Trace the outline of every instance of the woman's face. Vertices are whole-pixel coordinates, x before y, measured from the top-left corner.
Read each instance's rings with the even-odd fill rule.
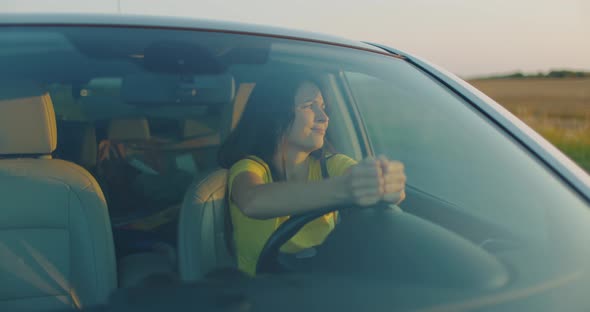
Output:
[[[307,152],[312,152],[322,147],[324,143],[324,139],[328,125],[329,119],[325,111],[325,104],[321,93],[319,89],[315,84],[308,82],[304,82],[299,87],[296,92],[294,100],[294,105],[295,117],[287,136],[286,140],[289,145]]]

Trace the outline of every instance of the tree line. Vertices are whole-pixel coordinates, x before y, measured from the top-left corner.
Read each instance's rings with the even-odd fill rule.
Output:
[[[559,70],[553,70],[545,73],[541,72],[535,73],[527,73],[517,72],[509,74],[503,75],[498,75],[478,78],[480,79],[528,79],[533,78],[537,79],[542,78],[590,78],[590,72],[579,71]]]

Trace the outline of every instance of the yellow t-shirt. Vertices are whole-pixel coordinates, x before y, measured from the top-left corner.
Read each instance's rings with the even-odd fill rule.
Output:
[[[290,217],[288,216],[264,220],[253,219],[245,216],[231,199],[232,184],[235,177],[242,172],[248,171],[260,177],[266,183],[272,183],[272,178],[268,165],[258,157],[258,162],[247,158],[237,162],[230,168],[228,185],[229,193],[230,214],[233,227],[233,237],[235,245],[238,265],[239,269],[254,276],[258,258],[265,244],[274,231]],[[334,227],[335,213],[329,213],[307,224],[281,248],[281,251],[292,253],[321,244]],[[326,160],[326,166],[330,177],[343,175],[348,168],[357,162],[351,158],[341,154],[336,154]],[[310,158],[308,181],[318,181],[322,179],[320,160]]]

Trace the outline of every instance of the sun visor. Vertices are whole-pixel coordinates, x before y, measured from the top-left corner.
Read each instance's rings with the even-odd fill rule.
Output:
[[[165,75],[139,74],[127,76],[122,80],[122,97],[124,101],[132,105],[139,106],[182,105],[207,105],[205,106],[224,104],[231,102],[235,94],[235,83],[232,75],[225,73],[223,74],[205,75],[201,75],[189,77],[174,75]]]

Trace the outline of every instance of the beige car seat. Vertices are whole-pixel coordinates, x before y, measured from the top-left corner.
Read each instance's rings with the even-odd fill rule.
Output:
[[[50,157],[57,145],[56,121],[52,103],[48,94],[43,94],[33,84],[3,83],[0,89],[0,219],[0,311],[45,311],[73,307],[86,307],[107,302],[108,296],[117,286],[116,268],[112,234],[106,203],[102,192],[95,179],[83,168],[72,163]]]
[[[178,258],[178,266],[180,278],[185,281],[191,281],[198,280],[214,270],[229,267],[235,267],[236,262],[232,253],[228,248],[227,241],[232,239],[226,231],[227,212],[226,193],[227,177],[228,169],[217,169],[208,174],[202,175],[187,190],[179,215]],[[244,83],[239,87],[233,102],[226,106],[220,130],[221,139],[225,138],[235,126],[254,87],[254,84]]]

